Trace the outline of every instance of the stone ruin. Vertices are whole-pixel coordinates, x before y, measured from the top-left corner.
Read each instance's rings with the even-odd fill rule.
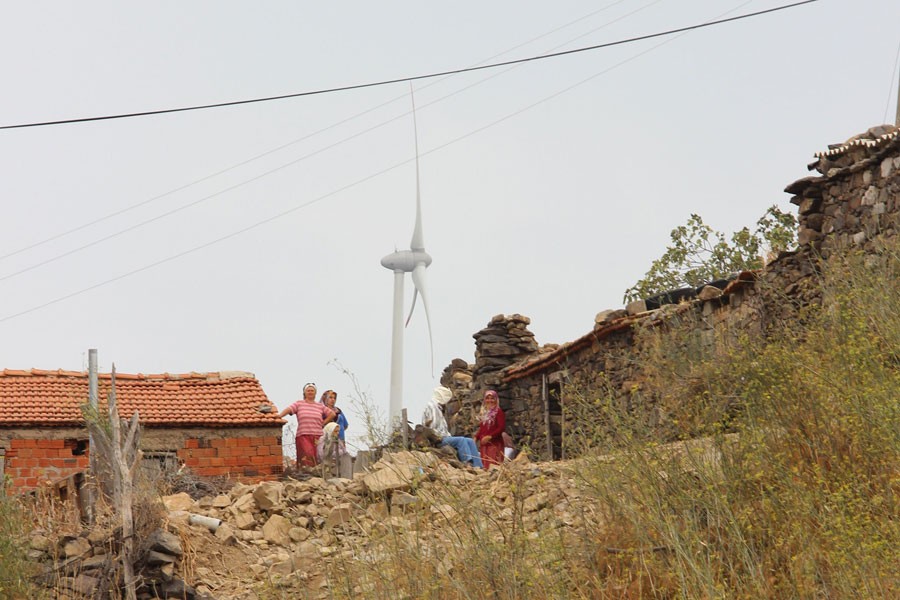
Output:
[[[562,458],[563,407],[566,383],[578,378],[582,381],[603,381],[609,384],[623,403],[635,402],[634,391],[640,387],[641,374],[634,361],[637,325],[661,320],[676,310],[692,310],[705,343],[714,345],[719,336],[746,333],[762,334],[786,319],[796,318],[798,308],[819,301],[815,279],[818,261],[841,249],[856,247],[874,255],[884,239],[895,236],[900,228],[900,128],[884,124],[819,153],[808,168],[819,173],[791,183],[785,190],[799,210],[798,248],[782,253],[760,271],[741,273],[685,294],[683,289],[631,303],[625,308],[598,312],[593,330],[573,342],[540,347],[527,327],[531,320],[521,315],[495,315],[484,329],[475,334],[475,364],[456,358],[444,371],[440,382],[454,390],[449,409],[452,432],[472,436],[483,390],[497,388],[510,435],[531,449],[533,456],[545,459]]]

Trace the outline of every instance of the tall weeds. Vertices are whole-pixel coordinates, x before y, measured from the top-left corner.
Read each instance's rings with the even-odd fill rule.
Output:
[[[826,264],[821,282],[823,301],[802,316],[803,332],[786,323],[771,339],[743,337],[713,349],[691,351],[697,330],[675,326],[645,334],[646,373],[654,376],[640,392],[666,410],[668,421],[655,431],[690,442],[657,445],[646,412],[624,409],[613,394],[601,389],[582,392],[577,408],[595,407],[595,419],[607,425],[594,438],[581,475],[615,526],[616,543],[631,551],[611,557],[610,573],[627,572],[623,585],[654,581],[673,582],[667,593],[643,587],[642,596],[781,598],[786,597],[896,597],[900,592],[900,497],[900,409],[897,400],[900,384],[900,256],[895,242],[877,256],[845,255]]]

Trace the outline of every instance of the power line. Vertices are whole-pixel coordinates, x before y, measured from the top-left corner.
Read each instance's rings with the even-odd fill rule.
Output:
[[[325,194],[220,237],[103,281],[21,311],[0,318],[0,323],[14,319],[132,276],[238,236],[281,218],[392,171],[416,160],[412,157],[380,170]],[[572,84],[504,116],[435,147],[420,154],[420,158],[429,155],[500,124],[597,78],[685,35],[687,30],[679,35],[665,40],[647,49]],[[738,8],[748,4],[750,0],[738,6]]]
[[[412,111],[408,111],[399,115],[351,135],[245,180],[124,228],[51,257],[0,277],[0,283],[57,261],[173,215],[256,181],[274,173],[324,152],[408,116]],[[487,77],[420,106],[420,110],[431,106],[508,72],[521,65],[512,65],[506,70],[497,72]],[[86,227],[163,197],[171,193],[185,189],[194,183],[181,186],[170,192],[159,195],[70,230],[72,232],[80,230]],[[656,0],[601,26],[592,31],[605,27],[657,3],[662,0]],[[38,242],[23,249],[0,257],[2,259],[40,245],[46,242]],[[203,178],[195,183],[205,181],[230,169],[226,169]],[[293,144],[291,142],[256,157],[264,156]],[[49,241],[63,237],[64,233],[45,240]],[[244,161],[237,166],[251,162],[255,157]],[[560,47],[574,40],[570,40],[556,47]],[[318,131],[326,131],[330,126]]]
[[[407,97],[405,93],[368,109],[319,129],[313,132],[224,168],[218,171],[115,211],[1,255],[0,261],[46,244],[151,203],[209,180],[311,138],[391,104]],[[617,0],[613,2],[530,39],[480,61],[472,66],[480,65],[546,37],[598,14],[628,0]],[[656,0],[648,4],[606,23],[551,49],[556,49],[630,16],[657,3],[662,0]],[[0,281],[55,260],[54,258],[29,268],[3,277]],[[424,85],[419,89],[424,89],[447,79],[449,75]],[[58,259],[95,244],[91,243],[57,257]],[[205,200],[238,187],[234,186],[200,200]],[[150,219],[126,230],[130,230],[156,220]],[[168,216],[181,209],[176,209],[161,216]],[[455,94],[449,94],[437,100],[441,101]],[[104,241],[119,234],[114,234],[99,241]],[[396,118],[380,124],[385,125],[396,120]],[[482,80],[478,84],[490,80],[493,76]],[[424,108],[435,103],[431,102],[422,106]],[[255,178],[237,185],[242,185],[256,179]],[[373,127],[362,133],[373,131]],[[468,89],[473,86],[468,86],[459,91]],[[294,161],[280,167],[289,166]],[[193,206],[196,202],[183,207]],[[355,136],[340,141],[347,141]],[[408,111],[401,116],[407,116]],[[274,172],[269,170],[266,174]],[[509,70],[498,73],[505,73]]]
[[[802,0],[802,1],[750,13],[645,35],[563,51],[477,66],[468,67],[432,73],[309,91],[273,96],[202,105],[100,116],[0,126],[0,130],[48,126],[150,116],[155,115],[226,107],[347,91],[458,74],[529,62],[533,62],[621,45],[690,31],[772,13],[816,2],[820,0]]]

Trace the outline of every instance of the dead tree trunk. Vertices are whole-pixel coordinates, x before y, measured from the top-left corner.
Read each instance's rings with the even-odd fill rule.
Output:
[[[127,600],[136,600],[136,579],[134,573],[134,526],[133,513],[134,479],[135,471],[141,460],[139,415],[136,411],[129,422],[119,418],[116,400],[115,383],[115,366],[113,365],[111,379],[111,388],[108,400],[108,429],[97,419],[88,419],[88,426],[96,443],[94,451],[98,453],[97,463],[102,464],[99,475],[111,476],[112,481],[101,481],[99,488],[111,492],[113,507],[120,517],[122,529],[123,548],[121,558],[126,596]]]

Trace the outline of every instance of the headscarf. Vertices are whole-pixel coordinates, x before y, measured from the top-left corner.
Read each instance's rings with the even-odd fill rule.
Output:
[[[497,401],[496,405],[489,409],[482,403],[480,415],[480,420],[482,424],[486,424],[493,427],[500,409],[499,406],[499,396],[495,390],[487,390],[484,395],[484,398],[492,397]]]
[[[432,400],[436,402],[440,405],[445,405],[451,400],[452,396],[452,391],[446,387],[441,386],[434,388],[433,393]]]
[[[323,443],[323,456],[328,456],[332,447],[338,441],[334,435],[335,431],[338,427],[338,424],[334,422],[330,422],[324,426],[323,431],[324,442]]]

